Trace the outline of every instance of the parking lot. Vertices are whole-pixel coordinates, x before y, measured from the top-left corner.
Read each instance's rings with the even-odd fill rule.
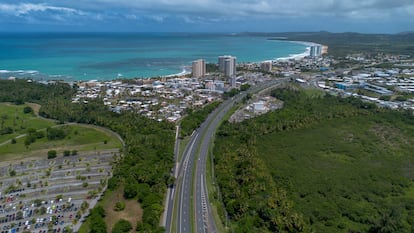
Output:
[[[77,231],[83,217],[94,204],[106,187],[108,177],[112,175],[112,161],[118,154],[116,150],[109,150],[105,151],[51,159],[14,161],[0,163],[0,233],[32,232],[39,233],[51,232],[55,233]]]

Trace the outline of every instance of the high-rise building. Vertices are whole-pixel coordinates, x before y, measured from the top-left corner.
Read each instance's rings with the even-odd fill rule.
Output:
[[[323,45],[322,47],[322,51],[321,54],[323,55],[328,54],[328,46],[327,45]]]
[[[226,76],[230,77],[234,75],[236,75],[236,57],[235,57],[227,55],[223,56],[219,56],[218,60],[219,68],[220,72],[223,72],[225,75]]]
[[[193,61],[192,64],[192,69],[193,77],[198,78],[205,76],[206,70],[206,65],[204,60],[202,59],[198,59],[200,60]]]
[[[236,83],[237,79],[235,75],[234,75],[230,77],[230,84],[231,88],[236,88]]]
[[[310,48],[310,57],[317,57],[321,56],[322,52],[322,46],[320,45],[312,45]]]

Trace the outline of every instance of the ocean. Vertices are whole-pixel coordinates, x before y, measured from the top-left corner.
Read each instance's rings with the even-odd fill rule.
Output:
[[[16,34],[0,33],[0,78],[7,78],[11,76],[21,78],[30,78],[44,80],[63,80],[67,81],[84,80],[110,80],[118,78],[139,78],[163,76],[180,73],[196,59],[203,59],[211,63],[217,63],[217,57],[221,55],[232,55],[237,57],[237,62],[257,62],[287,57],[306,52],[307,44],[295,42],[271,40],[267,37],[231,34],[227,35],[172,33],[41,33],[22,33]]]

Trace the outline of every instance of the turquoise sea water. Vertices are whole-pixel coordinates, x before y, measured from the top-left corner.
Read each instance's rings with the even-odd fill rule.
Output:
[[[270,40],[266,37],[233,35],[183,34],[153,33],[125,33],[119,34],[99,33],[87,34],[69,33],[51,34],[47,33],[23,34],[8,34],[2,33],[0,37],[0,78],[7,78],[11,76],[41,79],[86,80],[96,79],[101,80],[107,80],[119,77],[125,78],[162,76],[180,73],[185,66],[190,66],[192,61],[201,58],[216,63],[219,55],[232,55],[237,57],[237,62],[255,62],[284,57],[305,52],[307,46],[300,43]]]

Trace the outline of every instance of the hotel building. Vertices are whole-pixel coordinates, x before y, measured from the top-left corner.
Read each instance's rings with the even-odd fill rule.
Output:
[[[197,78],[204,77],[206,72],[206,65],[205,60],[201,59],[197,60],[192,62],[192,71],[193,77]]]
[[[227,76],[230,77],[236,75],[236,57],[226,55],[224,56],[219,56],[218,60],[219,70],[219,71],[224,73],[226,77]]]

